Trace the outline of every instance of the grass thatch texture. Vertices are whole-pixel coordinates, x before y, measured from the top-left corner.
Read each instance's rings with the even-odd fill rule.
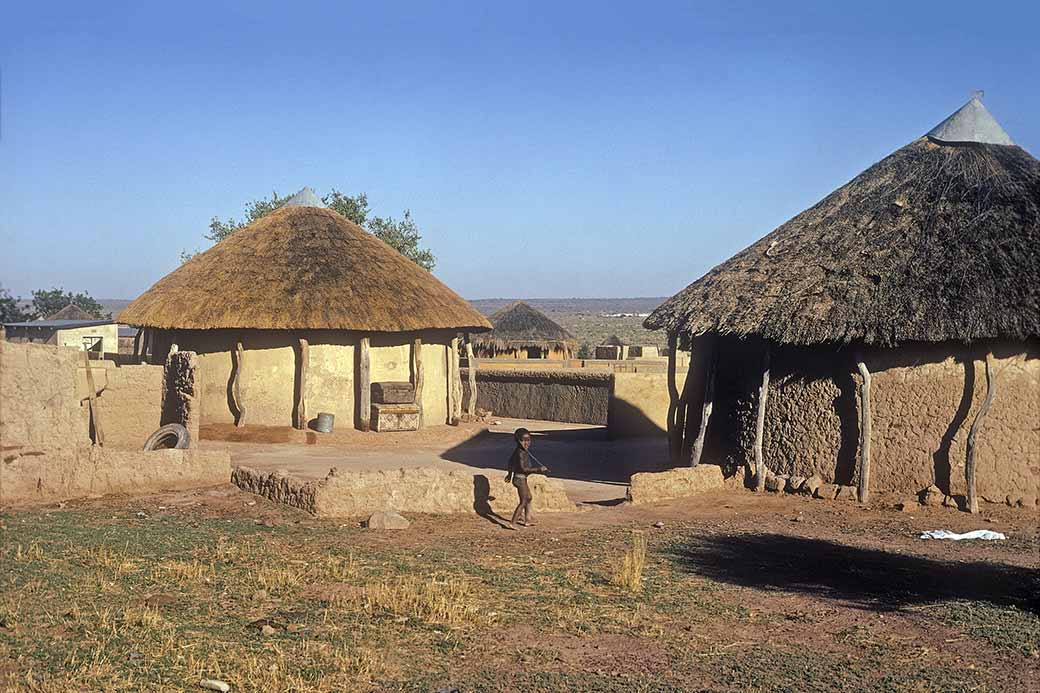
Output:
[[[333,329],[378,332],[395,332],[434,329],[478,330],[491,328],[487,320],[443,283],[382,241],[330,209],[291,206],[283,208],[247,226],[168,274],[120,313],[119,322],[148,327],[190,329],[240,328],[267,329]]]
[[[795,344],[860,341],[885,345],[906,341],[968,341],[990,338],[1023,339],[1040,335],[1040,162],[1018,146],[986,145],[941,145],[922,137],[866,170],[847,184],[714,269],[657,308],[645,321],[645,327],[694,336],[711,332],[739,336],[758,335],[775,342]]]
[[[574,349],[578,345],[572,334],[541,312],[522,301],[518,301],[489,316],[494,330],[475,337],[473,341],[475,347],[486,351],[497,352],[536,347],[546,349]]]

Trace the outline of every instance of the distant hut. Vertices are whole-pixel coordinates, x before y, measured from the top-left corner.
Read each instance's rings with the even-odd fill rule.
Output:
[[[142,328],[136,352],[150,363],[162,363],[173,346],[198,353],[202,423],[224,423],[302,426],[320,411],[334,414],[337,426],[369,427],[371,382],[412,382],[418,391],[416,399],[423,425],[443,423],[459,412],[457,333],[490,329],[488,321],[434,276],[346,218],[324,207],[311,190],[305,188],[279,209],[241,229],[161,279],[122,311],[119,321]]]
[[[19,342],[36,342],[74,348],[100,355],[116,353],[118,349],[118,327],[112,318],[100,318],[89,313],[77,305],[70,303],[58,311],[39,320],[7,323],[3,327],[8,341]]]
[[[576,340],[568,331],[539,311],[522,301],[518,301],[489,316],[494,330],[473,337],[473,346],[478,358],[516,359],[568,359],[576,346]]]
[[[694,347],[685,386],[679,386],[672,366],[669,430],[672,453],[696,465],[702,458],[735,470],[745,465],[760,489],[770,477],[819,475],[824,481],[856,486],[861,502],[872,490],[914,492],[936,484],[944,495],[964,496],[970,510],[982,498],[1000,502],[1034,498],[1040,477],[1040,176],[1040,162],[1012,141],[976,96],[936,128],[885,158],[830,195],[714,269],[657,308],[645,321],[646,328],[667,330],[671,349]]]
[[[606,338],[602,344],[595,347],[595,358],[607,360],[623,360],[628,358],[628,345],[614,333]]]

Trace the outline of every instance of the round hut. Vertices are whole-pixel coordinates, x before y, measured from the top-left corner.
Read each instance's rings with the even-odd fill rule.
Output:
[[[613,360],[624,360],[628,358],[628,344],[615,334],[612,334],[604,340],[602,344],[596,346],[594,354],[596,359]]]
[[[576,340],[568,331],[539,311],[522,301],[518,301],[489,316],[494,330],[473,337],[473,346],[478,358],[513,359],[568,359],[576,347]]]
[[[1032,504],[1040,479],[1040,266],[1040,162],[1012,141],[976,96],[935,128],[874,165],[812,207],[715,268],[661,305],[645,321],[646,328],[667,330],[672,355],[676,346],[694,351],[685,383],[676,377],[673,356],[669,429],[672,454],[690,464],[710,460],[734,471],[745,468],[757,487],[793,488],[812,474],[836,485],[853,486],[862,502],[875,490],[911,493],[936,485],[940,493],[973,510],[980,500]],[[824,495],[846,493],[826,485]]]
[[[241,229],[168,274],[123,310],[119,321],[142,328],[136,351],[148,363],[163,363],[172,348],[197,352],[201,422],[303,427],[320,412],[333,413],[337,427],[354,426],[367,431],[375,409],[371,393],[394,390],[397,404],[402,391],[411,392],[420,425],[444,424],[460,412],[461,385],[458,381],[457,333],[489,330],[489,321],[435,277],[359,226],[324,206],[311,190],[305,188],[279,209]],[[372,388],[373,383],[396,383],[395,387]]]

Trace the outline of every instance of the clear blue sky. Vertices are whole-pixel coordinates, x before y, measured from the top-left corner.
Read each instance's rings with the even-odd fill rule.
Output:
[[[180,250],[207,246],[202,237],[212,216],[240,216],[248,199],[303,187],[367,193],[376,214],[397,216],[409,207],[438,259],[436,274],[465,297],[668,296],[895,149],[925,132],[983,88],[987,106],[1019,145],[1040,154],[1040,3],[646,2],[201,3],[121,3],[8,3],[0,20],[0,284],[21,295],[52,284],[104,298],[133,298],[178,264]]]

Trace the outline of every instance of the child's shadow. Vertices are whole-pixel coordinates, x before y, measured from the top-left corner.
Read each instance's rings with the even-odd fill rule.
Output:
[[[490,483],[488,478],[484,475],[477,475],[473,476],[474,492],[474,502],[473,506],[474,510],[478,515],[503,528],[511,530],[515,528],[506,520],[500,516],[491,508],[490,503],[493,498],[490,494]]]

